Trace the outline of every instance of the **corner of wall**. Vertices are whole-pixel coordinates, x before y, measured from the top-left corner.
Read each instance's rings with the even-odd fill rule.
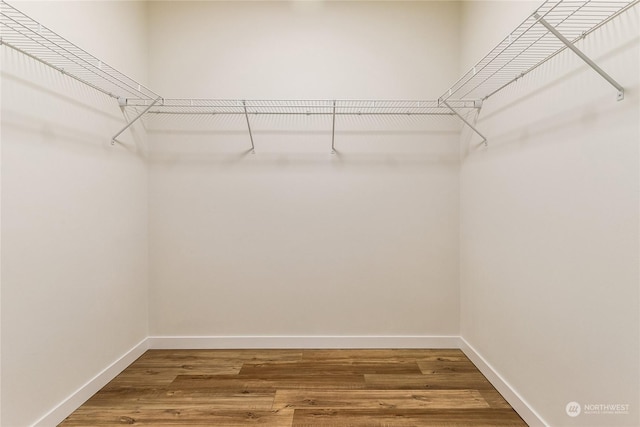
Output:
[[[32,425],[35,427],[46,427],[59,424],[68,416],[86,401],[137,359],[149,348],[148,339],[145,338],[104,369],[43,416]]]
[[[549,425],[543,419],[513,387],[494,368],[472,345],[468,343],[464,337],[460,337],[460,348],[465,354],[521,417],[530,427],[543,427]]]

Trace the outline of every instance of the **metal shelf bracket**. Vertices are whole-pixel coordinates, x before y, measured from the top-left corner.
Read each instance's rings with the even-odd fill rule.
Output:
[[[251,153],[255,155],[255,149],[253,137],[249,119],[245,100],[242,101],[244,113],[246,120],[247,125],[250,138],[251,146]]]
[[[613,86],[617,89],[617,100],[620,101],[624,99],[624,88],[619,83],[603,70],[598,65],[566,38],[554,27],[550,24],[541,16],[537,12],[533,15],[538,21],[542,25],[567,47],[571,50],[595,71],[599,74]]]
[[[459,118],[471,129],[478,135],[482,138],[482,141],[485,147],[488,145],[487,142],[487,138],[472,124],[467,120],[453,108],[450,106],[446,100],[441,100],[440,102],[442,103],[450,110]]]
[[[118,136],[119,136],[136,122],[156,104],[163,98],[159,97],[156,99],[132,120],[111,138],[111,145],[114,145]],[[120,98],[119,103],[122,108],[125,105]]]
[[[332,118],[332,139],[331,154],[335,154],[336,153],[335,148],[335,143],[334,145],[335,139],[335,126],[336,106],[336,102],[334,99],[333,103]]]

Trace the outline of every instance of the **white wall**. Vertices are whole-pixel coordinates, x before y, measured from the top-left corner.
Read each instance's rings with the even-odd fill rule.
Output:
[[[616,102],[616,90],[567,51],[487,101],[476,124],[489,138],[489,148],[478,147],[473,136],[464,131],[461,172],[461,334],[550,425],[638,426],[639,344],[638,290],[639,158],[639,73],[638,7],[589,36],[578,45],[627,89],[625,101]],[[462,9],[462,64],[472,65],[470,45],[487,51],[532,10],[529,4],[507,4],[500,2],[469,2]],[[566,403],[573,401],[583,404],[630,404],[630,415],[582,415],[571,419],[565,412]]]
[[[252,117],[257,154],[248,154],[249,139],[244,118],[201,118],[180,119],[155,118],[149,122],[152,151],[150,167],[150,326],[152,335],[243,336],[458,335],[458,123],[453,119],[396,118],[392,119],[338,118],[336,138],[338,154],[330,155],[331,117]],[[458,71],[458,3],[216,2],[150,3],[150,85],[166,97],[301,99],[312,98],[435,99]]]
[[[489,149],[478,147],[466,129],[459,151],[459,124],[450,118],[341,118],[337,125],[337,155],[329,155],[330,119],[306,117],[252,117],[257,154],[251,155],[243,118],[154,118],[148,122],[151,151],[148,174],[143,157],[146,136],[140,127],[123,137],[124,144],[111,148],[109,138],[124,120],[114,101],[2,48],[2,185],[1,206],[2,426],[31,424],[147,335],[446,335],[462,335],[550,425],[638,425],[638,127],[638,17],[636,11],[588,37],[581,45],[627,88],[627,99],[619,104],[610,85],[566,53],[486,102],[477,124],[489,138]],[[109,63],[144,82],[149,65],[149,86],[166,97],[433,99],[532,10],[531,3],[499,2],[288,3],[157,2],[146,5],[132,2],[24,3],[18,6]],[[631,415],[566,417],[564,406],[569,402],[631,404]]]
[[[30,425],[147,336],[147,189],[146,168],[139,144],[144,144],[144,132],[138,128],[136,140],[128,133],[122,136],[122,145],[109,146],[110,138],[125,122],[116,101],[3,47],[2,52],[2,223],[1,227],[2,265],[2,425],[9,427]],[[135,2],[83,2],[51,3],[25,2],[14,5],[112,65],[141,80],[146,80],[146,5]]]

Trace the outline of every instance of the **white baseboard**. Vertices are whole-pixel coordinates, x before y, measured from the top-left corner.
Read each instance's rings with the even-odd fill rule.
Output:
[[[460,337],[460,348],[465,354],[476,366],[520,416],[530,427],[543,427],[549,425],[543,419],[521,396],[464,338]]]
[[[263,348],[267,349],[324,348],[429,348],[460,348],[459,336],[150,336],[149,341],[149,348],[154,349],[256,349]]]
[[[132,348],[73,393],[62,402],[46,414],[33,424],[34,427],[45,427],[56,426],[81,405],[114,378],[139,357],[148,349],[148,340],[145,338]]]

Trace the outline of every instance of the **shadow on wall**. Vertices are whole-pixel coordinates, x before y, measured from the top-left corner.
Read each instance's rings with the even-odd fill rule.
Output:
[[[521,104],[526,103],[528,98],[538,94],[560,92],[559,89],[565,84],[585,72],[595,72],[587,65],[582,62],[578,62],[577,58],[571,57],[572,53],[564,52],[562,58],[557,57],[555,61],[549,61],[527,75],[522,79],[529,79],[528,83],[523,86],[519,86],[516,84],[504,89],[510,92],[506,98],[514,98],[511,102],[501,105],[501,107],[494,110],[489,114],[483,116],[483,120],[487,120]],[[640,36],[615,49],[601,56],[593,59],[597,64],[629,50],[636,49],[640,41]],[[615,97],[615,90],[612,86],[612,97]],[[567,72],[573,63],[574,69]]]
[[[341,117],[337,120],[334,138],[336,152],[332,154],[332,130],[331,116],[299,116],[295,117],[267,116],[251,116],[251,126],[255,147],[255,154],[251,154],[251,142],[244,116],[214,115],[180,116],[151,115],[145,120],[151,142],[150,160],[153,164],[168,166],[183,163],[225,167],[245,162],[266,167],[291,165],[320,166],[329,164],[335,166],[379,165],[411,167],[438,166],[450,166],[458,163],[458,143],[460,132],[460,125],[456,117],[448,116],[418,117],[408,116],[375,117],[371,116]]]
[[[51,68],[9,49],[2,49],[3,69],[1,73],[3,95],[2,100],[2,126],[29,135],[41,135],[43,142],[65,144],[65,149],[70,149],[69,145],[82,145],[84,150],[88,147],[99,147],[104,150],[111,148],[111,137],[130,120],[130,114],[120,109],[116,99],[103,94]],[[144,155],[146,151],[144,134],[138,126],[132,126],[123,141],[116,144],[130,153]],[[87,126],[87,123],[101,123],[100,127]],[[31,137],[23,141],[34,141]]]
[[[591,126],[595,126],[598,120],[611,120],[616,117],[623,117],[628,113],[636,109],[639,101],[637,84],[632,86],[624,84],[626,75],[632,74],[638,67],[638,47],[640,43],[640,37],[634,36],[616,48],[591,57],[625,87],[625,100],[616,101],[616,90],[592,69],[571,52],[565,51],[531,72],[517,82],[487,100],[479,114],[471,111],[468,118],[482,131],[490,128],[488,146],[491,151],[505,153],[534,143],[538,145],[552,142],[545,137],[579,125],[587,129]],[[466,127],[462,132],[462,143],[461,154],[463,159],[483,152],[487,149],[481,144],[476,144],[474,135]],[[630,66],[623,69],[607,70],[607,61],[621,56],[631,58]],[[543,103],[542,99],[548,99],[562,92],[562,101],[552,105]],[[596,40],[592,40],[593,44],[603,45],[606,34]],[[589,45],[589,50],[595,49]],[[520,120],[526,116],[526,121]]]

